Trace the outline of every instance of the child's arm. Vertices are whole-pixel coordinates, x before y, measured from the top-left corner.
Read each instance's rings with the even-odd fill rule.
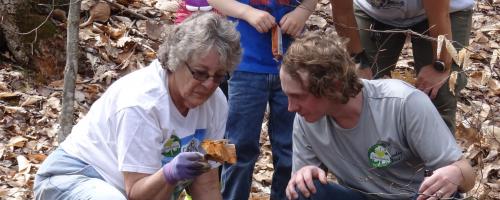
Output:
[[[260,10],[234,0],[208,0],[209,4],[219,11],[223,14],[229,16],[241,19],[246,21],[254,27],[258,32],[263,33],[268,31],[275,26],[275,19],[272,15],[265,11]]]
[[[301,4],[298,6],[292,11],[288,13],[284,16],[283,17],[280,22],[280,26],[283,32],[288,34],[294,37],[296,37],[300,35],[304,27],[305,23],[309,17],[315,9],[318,1],[316,0],[303,0]]]

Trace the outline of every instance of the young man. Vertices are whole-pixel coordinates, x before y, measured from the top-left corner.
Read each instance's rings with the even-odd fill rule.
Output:
[[[344,46],[343,42],[331,33],[311,33],[297,40],[291,45],[286,54],[280,72],[282,87],[289,100],[289,111],[299,113],[294,122],[293,141],[293,175],[288,184],[286,194],[289,199],[303,198],[320,199],[369,199],[373,198],[394,199],[408,199],[414,197],[418,199],[433,199],[449,197],[471,189],[474,182],[472,168],[464,158],[452,135],[426,94],[399,80],[360,80],[355,73],[354,64]],[[326,183],[326,169],[336,175],[340,184]],[[424,170],[430,170],[433,174],[424,176]]]
[[[271,188],[271,200],[280,200],[286,198],[284,194],[287,182],[290,178],[291,173],[292,131],[295,114],[287,111],[287,99],[281,88],[278,72],[279,61],[273,59],[272,46],[272,28],[276,26],[280,27],[282,31],[283,51],[289,46],[294,37],[300,35],[307,19],[315,8],[317,0],[207,0],[214,8],[238,22],[237,29],[241,34],[241,44],[243,51],[242,60],[228,82],[229,112],[226,133],[225,137],[235,144],[238,160],[235,165],[223,165],[222,176],[223,189],[222,193],[224,200],[247,200],[250,194],[253,170],[260,153],[260,146],[259,141],[264,113],[269,104],[269,126],[268,131],[272,149],[274,171]]]
[[[402,32],[396,33],[390,30],[411,30],[420,34],[436,38],[440,35],[444,35],[448,39],[453,40],[455,48],[459,50],[464,46],[468,45],[472,18],[472,8],[474,4],[474,0],[331,0],[333,16],[338,35],[349,38],[348,50],[361,64],[358,69],[359,76],[366,79],[379,78],[390,75],[390,71],[394,69],[408,34]],[[451,57],[444,48],[439,57],[436,52],[436,42],[416,35],[411,35],[411,40],[417,79],[416,87],[428,95],[438,110],[451,132],[455,133],[455,118],[457,106],[457,101],[460,90],[466,86],[466,76],[462,73],[458,73],[454,94],[448,86],[448,77],[452,71],[459,71],[459,67],[453,62]]]

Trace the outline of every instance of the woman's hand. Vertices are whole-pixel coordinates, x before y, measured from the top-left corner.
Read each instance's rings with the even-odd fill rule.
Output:
[[[182,152],[176,156],[173,160],[163,166],[163,173],[166,180],[171,184],[176,184],[178,181],[190,179],[194,178],[206,172],[211,168],[207,161],[204,160],[202,154],[197,152]]]
[[[325,184],[327,183],[327,179],[325,171],[320,168],[316,166],[310,166],[305,166],[298,170],[297,172],[293,174],[287,186],[286,191],[287,198],[291,200],[298,198],[298,194],[296,188],[306,197],[309,197],[311,193],[316,193],[316,189],[313,183],[314,179],[319,179],[321,183]]]

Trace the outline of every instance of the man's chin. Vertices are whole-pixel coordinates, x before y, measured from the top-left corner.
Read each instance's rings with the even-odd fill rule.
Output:
[[[305,121],[309,123],[313,123],[317,121],[318,121],[319,118],[309,115],[302,115],[302,116],[305,120]]]

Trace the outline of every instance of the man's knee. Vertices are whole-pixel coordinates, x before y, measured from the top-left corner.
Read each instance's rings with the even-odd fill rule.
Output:
[[[305,197],[296,187],[296,190],[299,194],[299,200],[314,200],[333,199],[333,198],[337,200],[363,200],[367,198],[363,195],[363,194],[359,192],[345,187],[335,183],[330,183],[324,184],[322,183],[317,179],[314,180],[314,185],[316,189],[316,192],[308,197]]]
[[[297,187],[296,190],[299,195],[299,200],[306,200],[325,199],[327,194],[327,188],[326,186],[330,183],[325,184],[321,183],[318,178],[313,181],[316,191],[314,194],[311,192],[309,197],[305,197],[299,189]]]

